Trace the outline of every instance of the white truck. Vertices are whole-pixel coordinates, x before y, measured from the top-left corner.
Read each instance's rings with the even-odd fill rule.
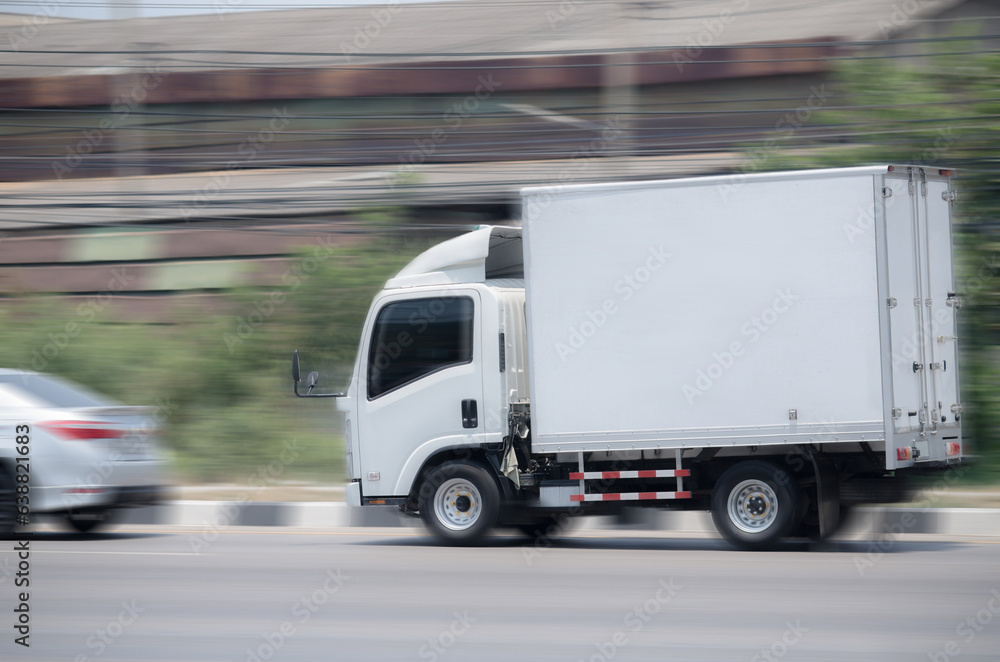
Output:
[[[791,535],[829,536],[851,504],[902,500],[912,475],[963,461],[956,312],[961,305],[953,274],[950,170],[910,166],[878,166],[625,183],[530,187],[522,191],[523,227],[482,227],[428,249],[387,282],[370,307],[350,385],[345,393],[317,393],[315,371],[300,394],[298,352],[292,356],[296,395],[336,397],[344,415],[348,471],[347,502],[353,506],[392,505],[421,518],[432,533],[449,543],[470,544],[500,525],[540,534],[560,514],[612,513],[626,505],[709,510],[720,533],[739,548],[764,549]]]

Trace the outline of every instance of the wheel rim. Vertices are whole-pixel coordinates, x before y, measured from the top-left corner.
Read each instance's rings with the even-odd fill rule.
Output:
[[[446,528],[453,531],[462,531],[474,526],[479,519],[482,511],[482,500],[478,489],[469,481],[457,478],[448,480],[437,489],[434,500],[434,509],[437,520]]]
[[[747,480],[738,484],[731,490],[728,502],[728,510],[730,518],[734,525],[742,531],[748,533],[759,533],[770,527],[776,519],[778,512],[778,501],[774,490],[764,482],[757,480]]]

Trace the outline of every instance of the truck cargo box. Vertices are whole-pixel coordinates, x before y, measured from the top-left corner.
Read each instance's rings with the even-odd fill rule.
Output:
[[[837,442],[885,443],[887,468],[940,459],[955,448],[939,441],[961,442],[955,294],[952,256],[949,172],[897,165],[631,183],[534,187],[522,190],[533,453]]]

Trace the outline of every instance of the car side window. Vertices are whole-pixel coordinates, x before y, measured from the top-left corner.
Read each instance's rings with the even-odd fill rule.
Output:
[[[471,362],[473,355],[474,301],[469,297],[436,297],[394,302],[383,307],[377,316],[370,344],[368,362],[368,398],[373,399],[442,369]]]

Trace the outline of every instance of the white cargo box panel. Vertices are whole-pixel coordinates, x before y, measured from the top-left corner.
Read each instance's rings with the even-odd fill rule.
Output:
[[[533,449],[540,452],[884,440],[891,403],[891,372],[884,293],[886,276],[884,224],[886,166],[616,184],[534,187],[522,190]]]

